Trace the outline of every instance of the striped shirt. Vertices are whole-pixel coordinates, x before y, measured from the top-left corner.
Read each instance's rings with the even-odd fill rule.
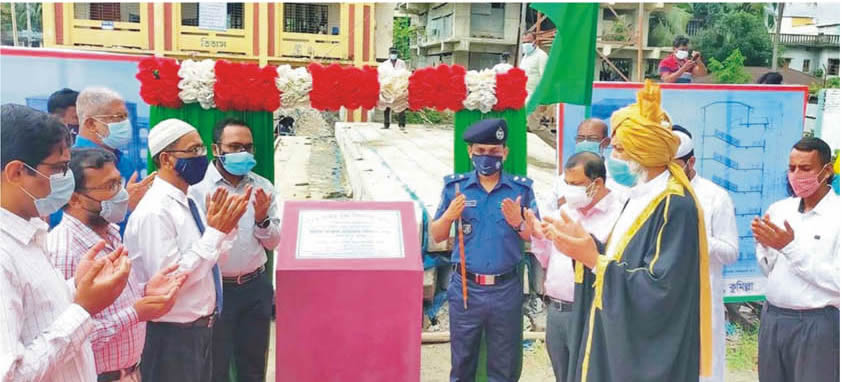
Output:
[[[145,341],[145,322],[139,322],[137,313],[133,307],[134,303],[142,297],[142,289],[131,274],[128,283],[119,297],[109,306],[95,316],[95,329],[91,338],[91,342],[96,362],[96,370],[98,374],[128,368],[139,362]],[[98,256],[105,256],[121,244],[118,225],[110,224],[105,239],[70,214],[64,214],[62,222],[49,233],[47,246],[53,265],[67,279],[72,278],[79,262],[89,249],[103,239],[106,243],[106,248]]]
[[[15,381],[88,382],[96,380],[94,360],[90,344],[87,339],[94,329],[94,322],[84,308],[72,302],[75,291],[75,285],[72,279],[66,282],[50,263],[46,250],[47,223],[37,218],[26,220],[0,207],[0,293],[0,381]]]

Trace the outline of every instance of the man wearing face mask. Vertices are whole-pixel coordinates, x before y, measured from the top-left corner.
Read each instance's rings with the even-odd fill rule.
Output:
[[[280,214],[272,183],[251,171],[255,165],[253,136],[251,130],[245,122],[237,119],[224,119],[217,124],[213,132],[213,153],[216,158],[208,168],[203,180],[189,189],[189,194],[197,203],[202,211],[206,210],[205,195],[212,194],[217,187],[223,188],[231,194],[243,194],[247,187],[253,187],[254,195],[238,225],[237,236],[230,251],[222,253],[219,265],[222,275],[225,309],[214,328],[213,341],[213,381],[228,382],[229,367],[232,356],[236,360],[238,381],[264,381],[266,370],[266,353],[268,349],[273,301],[273,285],[265,271],[266,251],[273,251],[280,243]]]
[[[454,243],[451,261],[454,265],[448,293],[451,335],[451,364],[450,382],[473,381],[475,377],[482,333],[486,333],[488,355],[487,368],[489,381],[516,381],[519,362],[522,328],[521,324],[523,289],[518,266],[523,259],[522,244],[531,237],[532,228],[525,218],[527,209],[537,210],[531,179],[507,174],[502,171],[504,161],[509,152],[506,146],[507,126],[503,119],[490,119],[477,122],[466,130],[463,136],[475,170],[469,173],[446,176],[441,202],[430,228],[430,233],[436,242],[448,240],[452,224],[460,219],[464,243],[467,301],[463,300],[463,284],[459,242]]]
[[[681,140],[675,156],[675,162],[682,167],[684,172],[694,188],[703,210],[709,251],[709,273],[711,289],[711,300],[713,347],[713,375],[708,378],[702,378],[701,381],[724,381],[726,344],[725,317],[723,294],[725,287],[722,276],[724,267],[737,261],[739,254],[739,244],[737,226],[734,206],[730,196],[726,190],[709,180],[698,175],[695,169],[696,158],[694,154],[694,146],[691,133],[680,125],[672,125],[673,132]]]
[[[123,220],[127,210],[128,195],[123,187],[121,177],[115,165],[116,158],[108,151],[98,148],[72,149],[70,167],[73,172],[75,183],[74,192],[64,210],[62,222],[50,232],[47,245],[53,265],[68,279],[72,278],[86,252],[100,241],[105,241],[105,252],[119,248],[122,242],[116,223]],[[175,300],[175,295],[186,277],[172,275],[177,266],[172,266],[157,273],[144,287],[130,274],[126,287],[115,302],[93,317],[96,321],[91,340],[99,382],[122,381],[136,382],[141,380],[138,367],[145,339],[146,321],[157,318],[168,312]]]
[[[758,373],[760,382],[838,381],[840,377],[839,327],[840,323],[839,303],[840,239],[839,198],[830,188],[833,176],[830,147],[821,139],[809,137],[802,139],[793,146],[789,156],[788,184],[793,196],[772,204],[762,218],[758,217],[753,220],[751,227],[756,243],[756,257],[761,269],[769,277],[766,286],[766,301],[761,318],[758,346]]]
[[[75,138],[79,131],[79,123],[75,105],[79,92],[73,90],[68,88],[64,88],[51,94],[48,100],[47,107],[48,113],[56,117],[63,122],[70,131],[72,135],[72,142],[75,142]]]
[[[629,192],[629,197],[604,244],[563,211],[560,219],[545,216],[541,234],[550,239],[558,251],[576,260],[574,271],[575,292],[569,343],[571,347],[566,381],[614,382],[620,375],[624,381],[692,381],[711,375],[711,311],[707,242],[703,212],[691,185],[681,167],[673,159],[681,140],[671,131],[671,123],[660,105],[660,88],[648,80],[637,95],[637,102],[612,113],[612,157],[628,168],[627,172],[640,179]]]
[[[537,44],[535,32],[528,32],[522,36],[521,50],[522,56],[518,67],[524,71],[527,77],[526,89],[527,91],[527,102],[537,87],[543,75],[548,58],[548,55]],[[543,130],[547,130],[547,126],[541,122],[546,122],[550,118],[554,108],[547,105],[538,105],[532,113],[527,116],[527,123],[528,131],[535,133]]]
[[[606,171],[603,159],[593,152],[583,151],[571,156],[565,165],[564,180],[560,193],[566,202],[559,208],[553,199],[541,207],[546,216],[560,216],[561,210],[580,224],[599,241],[607,240],[611,229],[623,207],[623,199],[606,187]],[[572,317],[574,294],[574,264],[569,258],[554,248],[552,242],[542,236],[540,230],[533,232],[532,251],[546,270],[545,291],[549,301],[546,328],[546,344],[557,382],[566,381],[570,348],[568,344],[568,324]],[[535,215],[528,211],[528,219],[537,224]]]
[[[700,52],[694,50],[691,55],[689,48],[689,39],[684,36],[678,36],[674,39],[673,46],[674,52],[659,63],[659,71],[662,81],[666,83],[691,83],[693,77],[697,77],[707,75],[707,71],[702,59]]]
[[[122,247],[107,256],[94,259],[104,247],[104,242],[97,243],[84,256],[76,270],[74,280],[67,280],[51,265],[47,249],[47,224],[39,218],[53,213],[69,201],[74,189],[74,175],[70,168],[69,132],[63,123],[47,114],[22,105],[4,104],[0,109],[0,154],[2,158],[2,172],[0,176],[0,287],[0,379],[7,381],[53,381],[84,382],[95,381],[97,377],[89,338],[95,329],[94,316],[111,304],[122,292],[132,267]]]
[[[80,126],[79,133],[74,147],[80,148],[93,147],[99,147],[107,150],[115,155],[117,168],[125,182],[125,188],[129,195],[128,212],[127,217],[119,223],[121,233],[124,232],[128,218],[150,186],[154,177],[154,173],[139,182],[137,172],[132,161],[125,157],[121,150],[127,147],[133,137],[133,130],[125,103],[122,97],[111,89],[96,87],[84,88],[76,100],[76,109]],[[56,223],[61,218],[51,217],[51,223]]]
[[[251,186],[247,186],[243,195],[229,195],[225,189],[219,188],[204,196],[207,213],[201,214],[195,200],[188,196],[188,187],[199,183],[205,175],[208,165],[207,150],[195,128],[179,119],[167,119],[156,124],[151,130],[148,137],[149,152],[158,168],[158,176],[130,219],[126,229],[125,243],[136,266],[139,282],[147,283],[157,271],[176,264],[179,274],[188,276],[171,311],[147,324],[146,343],[142,354],[141,373],[144,379],[153,381],[206,382],[211,380],[212,364],[212,329],[223,307],[222,280],[217,263],[221,254],[226,252],[235,234],[235,229],[245,212],[251,195]]]
[[[391,76],[400,71],[406,71],[407,67],[405,61],[399,58],[398,51],[394,46],[389,49],[389,59],[381,63],[378,67],[378,77],[382,78]],[[384,124],[383,129],[387,129],[390,127],[391,119],[391,108],[387,107],[384,111]],[[398,113],[398,124],[401,129],[405,128],[406,122],[405,110]]]
[[[606,149],[610,144],[609,127],[602,119],[596,118],[590,118],[582,121],[577,128],[576,143],[574,153],[589,152],[595,153],[604,158]],[[629,187],[614,180],[611,172],[609,170],[605,185],[617,196],[622,199],[626,197]],[[556,178],[556,186],[553,191],[554,193],[554,199],[559,201],[557,206],[563,204],[560,199],[564,196],[558,191],[563,190],[564,178],[563,174]]]

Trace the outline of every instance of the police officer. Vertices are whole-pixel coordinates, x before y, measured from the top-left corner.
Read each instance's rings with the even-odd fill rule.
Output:
[[[522,242],[531,238],[532,229],[524,217],[527,206],[537,213],[531,179],[503,173],[502,165],[509,152],[506,146],[507,126],[503,119],[489,119],[478,122],[467,129],[463,136],[475,170],[468,173],[445,176],[442,199],[431,227],[431,235],[438,243],[449,238],[451,225],[461,218],[465,257],[467,286],[467,310],[463,304],[459,241],[454,244],[451,260],[455,265],[448,290],[451,338],[451,366],[450,382],[474,381],[482,332],[486,332],[488,354],[487,369],[489,382],[517,381],[521,341],[523,288],[518,266],[522,259]]]

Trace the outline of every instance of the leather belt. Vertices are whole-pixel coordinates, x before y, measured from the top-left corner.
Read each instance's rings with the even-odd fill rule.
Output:
[[[517,276],[517,267],[511,271],[501,274],[492,275],[478,274],[471,272],[466,270],[466,277],[470,280],[474,281],[476,284],[484,286],[489,286],[498,284]],[[457,274],[461,274],[461,264],[454,264],[453,269]]]
[[[223,276],[222,279],[223,283],[228,284],[242,285],[255,279],[259,278],[265,271],[265,266],[261,265],[258,269],[252,272],[234,277],[227,277]]]
[[[186,328],[203,327],[212,328],[217,318],[216,313],[211,313],[210,315],[202,317],[194,321],[185,323],[169,322],[157,322],[155,323],[169,325],[181,328]]]
[[[135,363],[135,364],[129,367],[124,369],[106,372],[97,375],[97,382],[109,382],[118,381],[122,378],[135,372],[139,367],[139,363]]]
[[[549,304],[551,308],[557,311],[566,312],[572,312],[573,310],[573,303],[563,301],[552,298],[550,298]]]

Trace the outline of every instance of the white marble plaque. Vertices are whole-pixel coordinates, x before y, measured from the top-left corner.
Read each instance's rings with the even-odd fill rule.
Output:
[[[358,259],[403,258],[405,255],[400,211],[394,210],[300,210],[296,252],[296,259]]]
[[[227,30],[227,3],[223,2],[203,2],[199,4],[199,29],[222,31]]]

